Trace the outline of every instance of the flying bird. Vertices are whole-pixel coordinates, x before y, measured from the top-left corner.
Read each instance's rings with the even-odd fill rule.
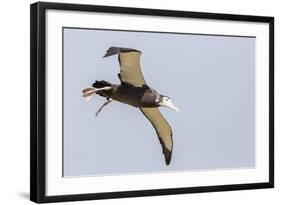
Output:
[[[88,100],[92,98],[94,94],[105,97],[107,101],[96,111],[96,117],[106,105],[113,101],[117,101],[140,109],[140,110],[150,122],[155,129],[160,142],[165,159],[166,165],[170,164],[172,154],[173,146],[172,131],[171,127],[165,118],[163,117],[158,108],[161,106],[169,108],[176,111],[180,111],[174,105],[169,97],[160,94],[155,90],[147,85],[141,70],[140,61],[141,51],[129,48],[110,47],[107,51],[103,58],[119,54],[118,55],[118,59],[120,67],[120,72],[118,76],[122,84],[117,85],[104,81],[95,81],[90,88],[88,87],[82,90],[82,95]]]

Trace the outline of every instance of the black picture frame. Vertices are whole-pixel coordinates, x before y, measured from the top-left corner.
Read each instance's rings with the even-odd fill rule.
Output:
[[[252,189],[269,188],[274,188],[274,17],[225,14],[179,11],[169,10],[162,10],[138,8],[115,7],[90,5],[75,4],[55,3],[39,2],[31,5],[30,10],[30,200],[39,203],[84,200],[90,200],[116,198],[162,195],[223,191]],[[237,184],[198,187],[178,188],[151,190],[145,190],[118,192],[96,193],[50,196],[46,196],[46,152],[46,129],[45,125],[46,109],[46,95],[45,91],[46,87],[45,75],[46,71],[45,46],[45,37],[46,11],[47,9],[94,12],[109,13],[118,13],[122,14],[154,16],[206,19],[226,20],[233,21],[262,22],[269,24],[269,104],[269,181],[261,183]]]

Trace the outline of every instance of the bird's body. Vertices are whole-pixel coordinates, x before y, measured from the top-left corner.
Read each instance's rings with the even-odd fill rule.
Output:
[[[114,84],[113,84],[109,86],[113,89],[110,90],[98,91],[95,93],[101,96],[112,99],[116,101],[130,105],[134,107],[140,108],[141,107],[158,107],[160,106],[156,103],[160,101],[160,94],[158,93],[153,89],[145,85],[141,87],[136,87],[126,83],[123,83],[118,85]],[[95,87],[99,87],[103,82],[108,85],[110,83],[108,83],[104,81],[97,81],[91,86]]]
[[[171,156],[173,147],[172,132],[171,126],[169,124],[161,114],[157,107],[164,106],[172,109],[178,111],[169,98],[160,94],[155,90],[151,88],[146,84],[140,66],[140,51],[134,49],[114,47],[110,47],[107,51],[104,57],[106,57],[118,54],[118,59],[120,67],[120,72],[118,76],[121,82],[119,85],[110,83],[105,81],[95,81],[91,87],[86,88],[82,91],[84,97],[89,98],[96,94],[106,98],[107,100],[97,112],[96,115],[101,111],[101,109],[111,102],[116,101],[141,109],[141,111],[154,127],[161,143],[167,166],[170,164]]]

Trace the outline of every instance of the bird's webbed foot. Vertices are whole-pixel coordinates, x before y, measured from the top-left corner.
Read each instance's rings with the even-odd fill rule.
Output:
[[[103,108],[111,102],[113,101],[113,99],[107,98],[107,101],[96,111],[95,116],[97,117],[99,113],[100,113]]]

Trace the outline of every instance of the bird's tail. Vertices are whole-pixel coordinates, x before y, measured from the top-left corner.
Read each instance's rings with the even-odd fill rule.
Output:
[[[92,87],[87,87],[82,90],[82,95],[87,101],[91,99],[95,93],[96,93],[100,91],[107,91],[112,89],[111,84],[105,81],[95,81],[97,82],[93,83]]]
[[[102,80],[103,81],[94,81],[96,82],[92,84],[92,87],[99,88],[106,87],[107,86],[111,86],[112,84],[106,81]]]

